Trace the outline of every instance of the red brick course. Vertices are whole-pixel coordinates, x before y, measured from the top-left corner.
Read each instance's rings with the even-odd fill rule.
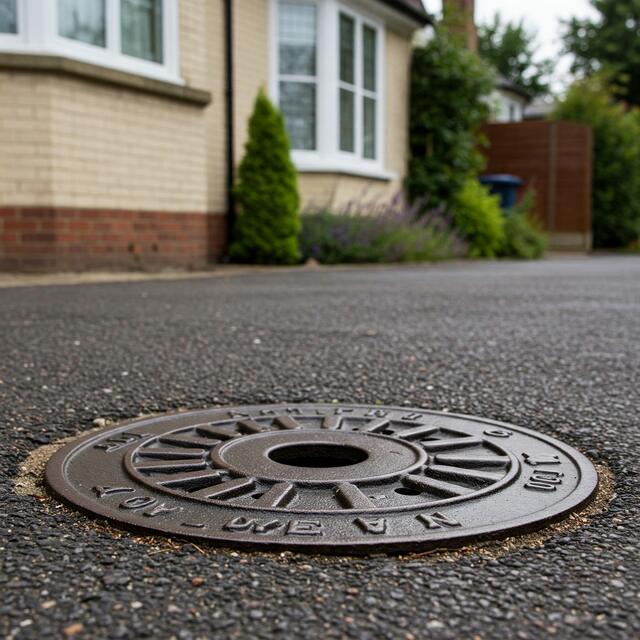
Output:
[[[6,207],[0,209],[0,270],[28,271],[43,270],[130,269],[157,269],[165,267],[202,268],[219,258],[224,250],[226,217],[222,214],[56,208]]]

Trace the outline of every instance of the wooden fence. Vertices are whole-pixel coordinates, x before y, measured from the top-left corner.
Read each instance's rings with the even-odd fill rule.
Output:
[[[530,187],[536,191],[537,213],[549,234],[551,249],[589,251],[592,246],[591,217],[592,211],[592,134],[589,126],[570,122],[527,121],[518,123],[489,124],[484,127],[484,132],[488,139],[489,147],[484,150],[487,160],[486,174],[514,174],[525,181],[520,196]]]

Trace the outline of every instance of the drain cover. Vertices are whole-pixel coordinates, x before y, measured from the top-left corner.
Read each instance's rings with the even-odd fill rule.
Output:
[[[586,457],[558,441],[527,429],[476,418],[416,409],[331,405],[257,406],[208,410],[152,417],[123,424],[86,437],[58,451],[47,465],[46,480],[53,491],[70,504],[119,523],[162,533],[220,541],[229,544],[347,552],[421,549],[459,545],[472,540],[533,530],[584,505],[597,489],[597,473]]]

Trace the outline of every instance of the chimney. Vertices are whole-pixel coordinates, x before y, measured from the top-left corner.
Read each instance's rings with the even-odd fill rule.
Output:
[[[475,22],[475,0],[443,0],[443,16],[442,23],[446,30],[450,32],[453,36],[459,38],[467,48],[473,51],[477,51],[478,47],[478,43],[477,32]]]

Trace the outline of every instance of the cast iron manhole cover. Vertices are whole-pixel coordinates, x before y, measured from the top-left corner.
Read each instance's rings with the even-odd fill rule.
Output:
[[[415,409],[327,404],[226,408],[158,416],[122,424],[88,436],[59,450],[47,465],[46,480],[53,491],[72,505],[122,524],[168,534],[214,540],[230,544],[344,552],[427,549],[535,529],[584,505],[596,491],[598,479],[595,469],[582,454],[558,441],[527,429],[471,417]]]

